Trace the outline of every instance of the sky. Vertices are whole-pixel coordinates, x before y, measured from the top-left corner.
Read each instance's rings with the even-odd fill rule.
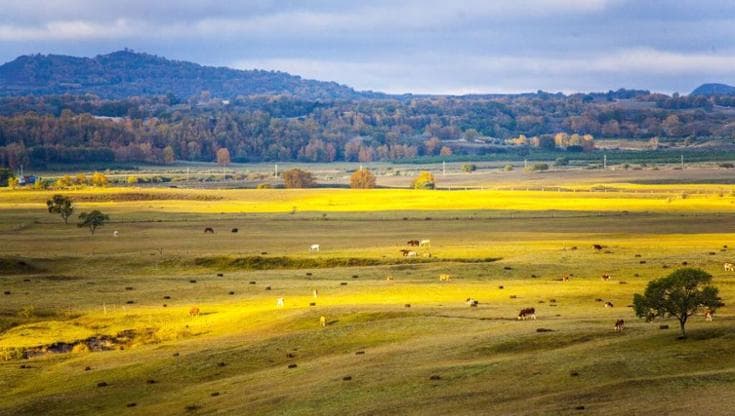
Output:
[[[693,0],[271,0],[224,1],[188,0],[0,0],[0,62],[7,62],[22,54],[45,53],[92,56],[126,48],[206,65],[279,70],[313,79],[339,82],[355,88],[393,93],[422,93],[445,94],[532,92],[538,90],[572,93],[627,88],[687,93],[703,82],[735,83],[735,1]]]

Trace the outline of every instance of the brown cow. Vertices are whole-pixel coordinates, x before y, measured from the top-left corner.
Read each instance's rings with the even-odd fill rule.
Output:
[[[602,275],[601,278],[604,281],[608,281],[613,277],[609,274],[606,273]]]
[[[409,240],[408,242],[407,240],[407,245],[410,246],[419,246],[420,243],[419,240]]]
[[[409,252],[411,251],[406,249],[401,249],[400,251],[403,257],[407,257]]]
[[[616,319],[615,327],[614,327],[616,332],[622,332],[624,328],[624,324],[625,324],[623,319],[618,319],[617,321]]]
[[[531,319],[535,320],[536,319],[535,312],[535,308],[531,307],[532,308],[524,308],[519,312],[517,320],[521,320]]]
[[[190,317],[197,317],[200,313],[200,309],[197,307],[195,306],[190,309],[189,314]]]

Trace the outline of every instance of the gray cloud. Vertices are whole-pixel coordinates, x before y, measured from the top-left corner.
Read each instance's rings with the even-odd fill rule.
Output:
[[[565,91],[607,90],[624,87],[686,92],[703,81],[735,82],[735,75],[729,71],[735,61],[735,3],[722,1],[664,0],[470,0],[449,2],[437,0],[374,1],[370,2],[340,0],[285,1],[265,0],[223,2],[194,0],[101,2],[92,0],[0,1],[0,60],[9,60],[20,54],[40,52],[92,55],[125,47],[205,64],[284,70],[310,78],[338,81],[358,88],[395,92],[448,93],[532,91],[538,89]]]

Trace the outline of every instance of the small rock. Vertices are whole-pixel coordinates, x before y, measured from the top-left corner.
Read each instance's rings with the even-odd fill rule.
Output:
[[[216,397],[220,395],[220,393],[218,392],[213,392],[209,395],[212,397]]]
[[[575,377],[579,376],[579,373],[576,371],[571,371],[570,374],[570,376]]]
[[[429,379],[432,380],[441,380],[441,376],[437,375],[431,375]]]
[[[344,381],[348,381],[352,380],[352,377],[350,376],[345,376],[341,379]]]
[[[229,294],[229,295],[233,295],[236,293],[234,291],[230,291]]]
[[[297,368],[297,364],[289,364],[288,367],[290,369]]]
[[[133,407],[137,406],[137,404],[133,402],[126,404],[126,407],[130,408]]]
[[[364,355],[365,353],[365,351],[357,351],[356,350],[355,355]]]

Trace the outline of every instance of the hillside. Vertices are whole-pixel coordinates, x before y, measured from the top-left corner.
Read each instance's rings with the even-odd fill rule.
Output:
[[[309,81],[283,72],[256,70],[239,70],[221,67],[210,67],[188,62],[171,60],[153,55],[125,50],[91,58],[56,55],[24,55],[0,66],[0,96],[21,95],[76,94],[92,93],[104,98],[121,98],[133,96],[144,96],[173,94],[176,98],[186,98],[208,91],[212,97],[229,98],[240,96],[288,94],[304,99],[319,100],[350,99],[376,96],[371,93],[360,93],[349,87],[332,82]]]
[[[703,84],[692,91],[691,95],[696,96],[708,96],[731,95],[735,95],[735,87],[729,85],[717,83],[707,83]]]

